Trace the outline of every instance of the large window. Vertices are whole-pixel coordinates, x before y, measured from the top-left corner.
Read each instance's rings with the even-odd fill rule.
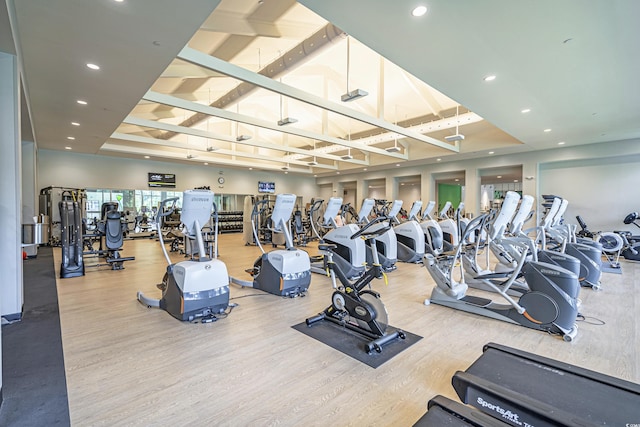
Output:
[[[119,211],[129,211],[134,214],[140,214],[144,212],[151,212],[158,207],[161,201],[168,198],[179,197],[177,206],[181,205],[182,192],[168,191],[142,190],[120,190],[98,189],[86,189],[87,201],[86,211],[88,218],[100,217],[102,204],[106,202],[117,202]]]
[[[151,213],[156,211],[162,200],[174,197],[180,198],[176,203],[176,207],[181,207],[182,191],[150,190],[129,190],[107,189],[86,189],[86,212],[87,218],[91,219],[100,217],[102,204],[106,202],[117,202],[119,210],[124,212],[128,211],[134,215],[141,215],[145,212],[149,217]],[[219,212],[240,211],[243,207],[244,195],[215,194],[214,201]]]

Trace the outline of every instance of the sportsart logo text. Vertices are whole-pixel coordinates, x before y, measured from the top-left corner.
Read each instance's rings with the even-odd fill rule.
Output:
[[[509,422],[516,425],[527,427],[534,427],[534,426],[519,419],[519,415],[509,410],[505,409],[498,405],[493,404],[484,400],[482,397],[478,397],[477,400],[478,405],[482,408],[484,408],[494,412],[498,414]]]

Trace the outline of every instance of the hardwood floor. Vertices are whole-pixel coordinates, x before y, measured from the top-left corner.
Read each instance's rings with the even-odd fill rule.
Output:
[[[420,341],[375,370],[291,328],[330,304],[331,286],[328,278],[315,274],[306,298],[286,299],[231,284],[231,300],[238,305],[227,318],[210,324],[193,324],[177,321],[164,311],[146,308],[135,299],[138,289],[153,297],[161,297],[157,287],[167,266],[157,241],[151,240],[125,241],[123,256],[136,256],[122,271],[88,268],[85,277],[57,280],[71,420],[74,426],[154,425],[291,426],[335,425],[340,426],[411,426],[426,410],[427,401],[438,393],[458,400],[450,382],[455,371],[466,369],[481,354],[484,343],[496,342],[635,382],[640,382],[640,322],[637,315],[640,308],[637,286],[640,265],[623,261],[624,275],[603,274],[602,291],[581,290],[582,311],[588,320],[579,323],[579,334],[571,344],[544,333],[439,306],[422,304],[434,285],[425,268],[418,265],[401,264],[389,277],[388,287],[376,280],[373,287],[381,293],[392,325],[425,337]],[[250,280],[246,272],[260,252],[256,247],[244,247],[240,234],[225,234],[220,237],[220,256],[232,276]],[[60,248],[53,250],[59,268]],[[171,254],[176,262],[185,258]],[[306,249],[315,255],[314,245]]]

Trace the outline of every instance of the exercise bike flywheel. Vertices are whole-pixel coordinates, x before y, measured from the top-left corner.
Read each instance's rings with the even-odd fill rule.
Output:
[[[363,303],[369,306],[376,314],[375,319],[383,333],[386,331],[388,324],[388,314],[386,308],[380,299],[369,293],[362,293],[360,297]],[[358,319],[355,319],[359,326],[367,330],[371,330],[366,322]]]

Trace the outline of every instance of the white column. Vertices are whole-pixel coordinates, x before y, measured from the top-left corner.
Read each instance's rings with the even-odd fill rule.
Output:
[[[428,171],[423,171],[421,174],[421,198],[425,206],[431,200],[435,201],[436,199],[435,181],[434,181],[432,173]]]
[[[522,194],[534,197],[536,207],[537,207],[540,199],[539,190],[539,162],[529,160],[523,163],[522,168]],[[526,224],[524,228],[529,228],[534,226],[539,223],[541,216],[540,210],[536,208],[536,216]]]
[[[22,141],[22,172],[22,223],[28,223],[33,220],[33,217],[39,214],[38,197],[38,192],[36,178],[36,147],[34,142],[28,141]]]
[[[475,218],[480,212],[480,182],[479,173],[477,168],[467,168],[465,171],[465,192],[463,201],[465,205],[465,213],[472,213]]]
[[[20,103],[19,80],[16,56],[0,53],[0,120],[0,180],[0,216],[3,222],[3,235],[0,241],[0,257],[3,261],[3,276],[0,282],[0,315],[12,319],[21,317],[23,302],[21,233],[21,172]]]

